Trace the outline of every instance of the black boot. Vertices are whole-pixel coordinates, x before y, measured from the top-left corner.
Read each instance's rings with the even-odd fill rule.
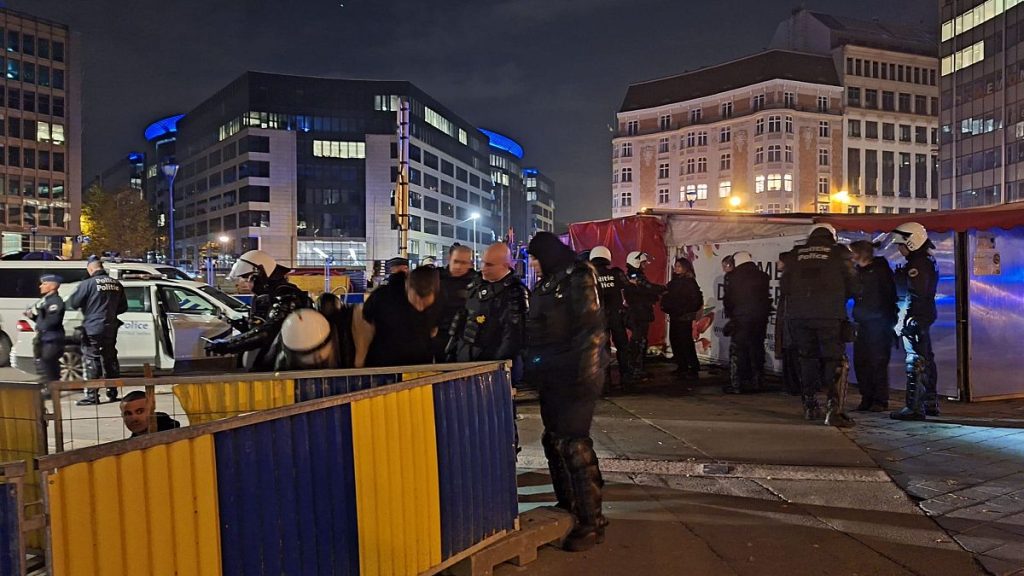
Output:
[[[803,397],[804,413],[804,418],[809,421],[822,420],[823,415],[819,405],[817,399],[814,395],[809,395],[805,394]]]
[[[118,389],[115,387],[107,388],[106,394],[109,401],[113,402],[117,400],[119,395],[118,394]]]
[[[81,406],[96,405],[100,404],[100,400],[98,390],[93,388],[94,389],[87,389],[84,397],[76,402],[76,406]]]
[[[574,438],[565,442],[563,454],[570,473],[575,505],[576,526],[566,539],[562,548],[569,551],[585,551],[604,541],[604,532],[608,522],[602,514],[602,489],[604,484],[591,438]]]
[[[564,455],[565,451],[564,447],[565,441],[546,431],[542,436],[542,444],[548,464],[553,488],[557,499],[556,507],[575,515],[572,479]]]
[[[889,414],[892,419],[918,421],[927,419],[924,407],[924,388],[921,379],[924,367],[922,361],[912,358],[908,358],[907,368],[906,397],[906,407]]]

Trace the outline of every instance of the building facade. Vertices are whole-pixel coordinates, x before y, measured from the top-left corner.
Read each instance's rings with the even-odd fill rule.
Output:
[[[827,55],[833,58],[844,89],[845,144],[842,157],[844,188],[848,193],[847,213],[909,213],[936,209],[938,205],[938,112],[939,105],[937,38],[930,30],[878,21],[867,21],[800,10],[778,26],[771,47]]]
[[[831,57],[774,50],[673,77],[631,85],[617,117],[617,129],[613,144],[613,216],[625,216],[646,208],[661,207],[748,211],[770,213],[819,211],[821,202],[827,204],[842,188],[843,119],[842,114],[843,89]]]
[[[212,248],[231,255],[260,248],[290,266],[319,266],[329,257],[338,265],[372,268],[373,262],[398,255],[398,235],[393,198],[398,169],[397,122],[400,101],[407,98],[411,105],[410,146],[410,257],[441,256],[454,241],[471,242],[471,213],[482,215],[476,227],[478,243],[494,236],[488,225],[493,201],[489,171],[487,138],[409,82],[326,79],[247,72],[176,122],[176,157],[180,168],[174,185],[177,260],[194,263]]]
[[[110,166],[92,179],[83,192],[94,186],[110,191],[134,190],[144,195],[147,165],[145,153],[133,151]]]
[[[1018,0],[940,0],[940,102],[940,205],[944,208],[966,208],[1019,201],[1024,199],[1024,92],[1019,87],[1024,79],[1024,53],[1017,48],[1024,36],[1024,5]]]
[[[540,231],[555,232],[555,184],[550,178],[535,168],[527,168],[522,171],[528,208],[529,227],[528,232],[530,236]]]
[[[74,250],[73,241],[80,233],[81,195],[81,104],[80,76],[77,66],[77,45],[67,25],[0,8],[0,40],[6,48],[0,76],[0,102],[6,107],[0,126],[0,252],[27,250],[49,250],[71,254]]]
[[[529,235],[526,193],[524,186],[522,166],[524,151],[521,145],[507,136],[490,130],[480,129],[483,134],[487,136],[490,148],[489,161],[495,201],[494,228],[499,237],[506,240],[511,237],[521,240],[527,240]]]

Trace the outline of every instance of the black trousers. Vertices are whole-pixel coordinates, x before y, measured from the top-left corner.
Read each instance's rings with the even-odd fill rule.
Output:
[[[116,331],[112,333],[96,334],[84,334],[81,347],[85,363],[86,379],[111,379],[120,377],[120,372],[116,347]]]
[[[764,345],[767,333],[767,321],[739,319],[733,319],[734,331],[730,341],[730,371],[733,388],[745,388],[751,385],[755,387],[760,385],[765,362],[765,350]]]
[[[920,411],[926,407],[933,408],[937,407],[937,369],[934,359],[934,353],[930,337],[930,324],[918,324],[916,331],[909,334],[905,334],[904,341],[906,353],[906,370],[907,376],[906,405],[913,410]]]
[[[785,389],[788,393],[796,395],[802,393],[802,388],[800,378],[800,360],[798,350],[794,344],[787,344],[783,351],[783,380]]]
[[[790,324],[799,355],[800,363],[800,375],[805,405],[810,406],[817,404],[816,393],[821,383],[825,383],[828,387],[829,398],[837,397],[838,393],[837,369],[845,354],[845,348],[842,338],[842,320],[834,319],[792,319]]]
[[[554,369],[530,373],[539,377],[538,388],[542,422],[546,431],[563,438],[589,438],[595,407],[602,387],[602,382],[585,382],[577,380],[572,372]]]
[[[669,325],[669,340],[679,372],[699,372],[700,366],[693,338],[693,321],[690,315],[678,317],[671,317]]]
[[[63,340],[40,343],[37,343],[35,347],[35,357],[40,377],[40,383],[44,384],[53,381],[57,381],[61,379],[60,365],[60,360],[64,353],[65,347]]]
[[[631,332],[630,341],[630,367],[634,372],[642,371],[644,367],[647,349],[647,340],[651,320],[631,318],[627,321],[627,326]]]
[[[864,404],[887,405],[889,398],[889,381],[888,368],[891,358],[894,338],[893,325],[887,320],[877,320],[861,321],[858,325],[858,332],[854,347],[854,370]]]
[[[622,312],[619,310],[609,310],[606,314],[606,319],[609,336],[609,343],[614,345],[616,352],[616,358],[618,366],[618,370],[620,374],[629,374],[630,358],[629,360],[630,348],[629,339]]]

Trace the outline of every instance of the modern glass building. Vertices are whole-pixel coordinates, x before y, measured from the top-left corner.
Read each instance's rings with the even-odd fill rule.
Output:
[[[0,57],[0,104],[6,108],[0,116],[0,252],[31,250],[73,251],[71,241],[80,233],[81,185],[81,140],[79,75],[73,64],[77,54],[67,25],[0,8],[0,43],[5,49]]]
[[[555,221],[554,217],[555,207],[555,186],[553,180],[535,168],[527,168],[522,171],[526,195],[526,199],[528,206],[529,232],[531,236],[537,232],[542,231],[554,232]]]
[[[516,141],[505,135],[490,130],[480,129],[488,137],[490,148],[490,166],[496,204],[495,225],[499,237],[507,239],[511,237],[519,241],[527,241],[531,232],[527,225],[527,205],[522,172],[523,148]]]
[[[393,201],[397,170],[397,123],[400,101],[410,101],[410,257],[443,256],[454,242],[473,242],[473,213],[480,214],[476,222],[477,244],[495,237],[489,223],[494,200],[488,162],[488,140],[478,130],[409,82],[333,79],[247,72],[185,115],[176,125],[176,156],[180,168],[175,184],[177,258],[184,263],[195,262],[205,246],[215,241],[224,252],[236,254],[259,247],[292,266],[318,266],[330,257],[339,265],[371,267],[374,260],[385,260],[398,254],[398,236]]]

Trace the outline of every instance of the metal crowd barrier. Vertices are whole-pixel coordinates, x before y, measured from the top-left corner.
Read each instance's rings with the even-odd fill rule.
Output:
[[[297,403],[43,457],[38,462],[46,489],[49,518],[48,547],[51,575],[189,574],[193,575],[304,574],[430,574],[439,572],[517,527],[514,431],[510,377],[506,363],[480,363],[396,383],[347,393],[340,384],[337,396],[327,394],[339,380],[357,375],[349,371],[254,376],[250,381],[291,382]],[[312,386],[313,400],[303,396],[306,385]],[[382,372],[369,370],[362,375],[379,376]],[[419,368],[402,368],[403,373],[419,372]],[[431,372],[453,367],[434,365]]]

